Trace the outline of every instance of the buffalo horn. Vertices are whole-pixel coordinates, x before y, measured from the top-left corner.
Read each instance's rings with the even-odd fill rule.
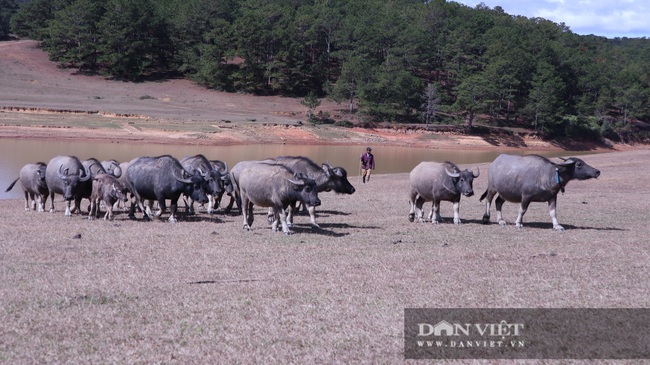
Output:
[[[477,168],[477,172],[474,174],[473,170],[469,170],[472,172],[474,178],[478,178],[480,175],[480,170],[478,166],[475,168]]]
[[[181,178],[177,176],[176,171],[173,171],[173,174],[174,178],[180,182],[187,184],[192,183],[191,179],[187,179]],[[184,169],[183,171],[185,171]]]
[[[79,181],[83,181],[81,182],[87,181],[90,179],[92,174],[91,175],[90,169],[87,169],[85,172],[83,169],[79,169]]]
[[[113,174],[116,178],[120,178],[122,174],[122,170],[120,166],[114,164],[115,168],[113,170]]]
[[[286,179],[293,184],[298,186],[302,186],[305,185],[305,182],[301,180],[298,180]]]
[[[62,171],[63,167],[63,165],[61,165],[57,172],[57,174],[61,179],[65,179],[67,178],[68,168],[65,169],[65,171]]]
[[[445,170],[447,174],[447,175],[453,178],[457,178],[461,175],[458,173],[454,173],[450,172],[445,166]]]

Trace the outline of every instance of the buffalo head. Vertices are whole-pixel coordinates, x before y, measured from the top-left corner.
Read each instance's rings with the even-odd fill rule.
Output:
[[[294,190],[300,195],[300,200],[309,205],[313,206],[317,206],[321,205],[321,201],[318,197],[318,191],[316,187],[316,182],[303,173],[295,173],[293,179],[287,179],[290,183],[294,185]]]
[[[84,182],[89,180],[91,176],[90,171],[85,171],[80,168],[77,174],[70,174],[68,167],[64,169],[62,164],[57,172],[58,176],[62,179],[64,186],[63,192],[64,199],[69,201],[75,198],[73,193],[77,188],[80,182]]]
[[[476,173],[469,169],[462,171],[458,171],[450,172],[445,166],[445,171],[448,176],[452,178],[453,183],[457,190],[464,196],[469,197],[474,195],[473,186],[473,179],[480,177],[480,171],[478,167]]]
[[[580,180],[584,180],[594,178],[598,178],[601,172],[587,164],[582,160],[575,157],[571,157],[567,159],[561,158],[564,162],[556,164],[561,174],[566,174],[567,180],[575,179]]]

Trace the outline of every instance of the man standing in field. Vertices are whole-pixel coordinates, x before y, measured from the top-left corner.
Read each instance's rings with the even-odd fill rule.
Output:
[[[372,151],[371,147],[367,147],[366,152],[362,154],[360,158],[361,164],[363,183],[370,180],[371,170],[375,170],[375,166],[374,155],[370,152]]]

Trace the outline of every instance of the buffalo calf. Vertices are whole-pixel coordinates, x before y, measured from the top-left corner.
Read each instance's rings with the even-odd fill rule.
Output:
[[[122,201],[126,202],[128,199],[128,190],[114,175],[108,174],[99,174],[94,177],[92,183],[92,188],[89,219],[99,218],[100,214],[99,203],[104,203],[107,211],[104,217],[105,220],[113,220],[113,205],[118,201]]]

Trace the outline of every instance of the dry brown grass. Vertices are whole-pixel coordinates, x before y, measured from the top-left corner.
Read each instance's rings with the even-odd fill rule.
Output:
[[[403,361],[403,309],[409,307],[650,307],[648,227],[650,187],[638,178],[650,174],[648,150],[585,156],[584,160],[603,171],[599,180],[571,183],[559,201],[559,218],[567,232],[553,232],[545,204],[531,204],[522,229],[479,224],[484,209],[476,196],[461,202],[462,226],[450,224],[451,204],[442,204],[443,225],[408,223],[407,174],[373,176],[371,184],[356,184],[357,192],[350,197],[323,193],[319,221],[324,230],[311,232],[306,216],[297,217],[296,233],[290,237],[269,231],[263,210],[257,208],[253,232],[243,232],[241,216],[201,215],[178,223],[129,221],[125,214],[118,214],[113,222],[91,221],[79,216],[64,218],[62,210],[55,213],[24,212],[21,200],[0,200],[0,322],[0,362],[11,363],[373,363],[399,363]],[[510,223],[515,218],[516,206],[506,203],[503,214]],[[479,196],[487,182],[485,174],[474,182]]]

